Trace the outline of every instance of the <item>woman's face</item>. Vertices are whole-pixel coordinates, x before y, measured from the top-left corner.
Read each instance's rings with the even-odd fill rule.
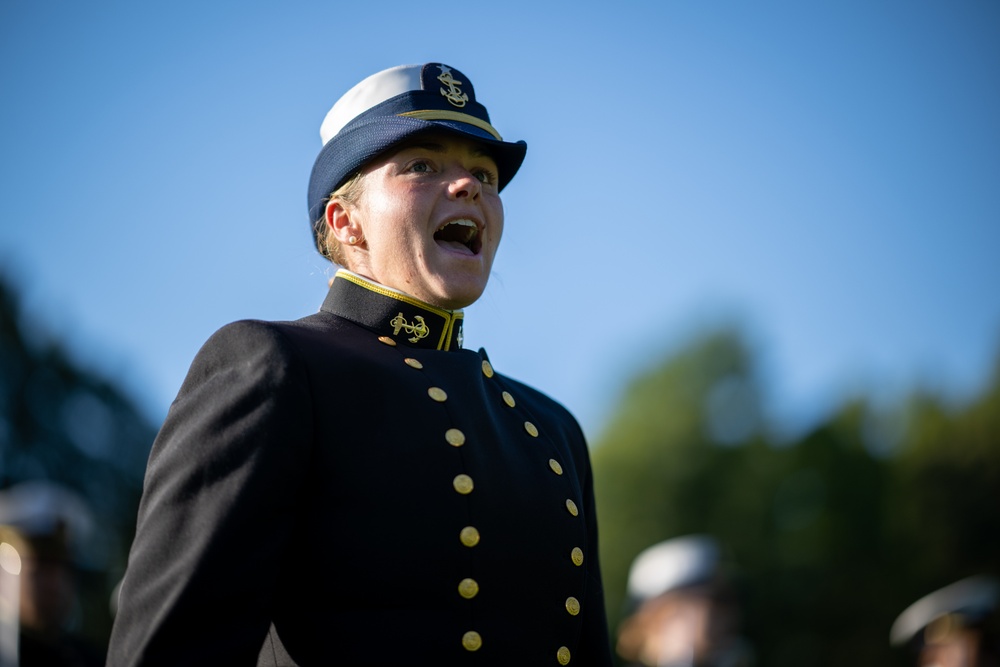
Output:
[[[425,135],[369,166],[363,174],[360,197],[355,206],[344,208],[351,224],[360,230],[360,244],[349,248],[349,268],[382,284],[408,293],[430,304],[447,309],[463,308],[477,300],[485,289],[503,230],[503,210],[497,187],[498,175],[496,163],[478,143],[445,135]]]

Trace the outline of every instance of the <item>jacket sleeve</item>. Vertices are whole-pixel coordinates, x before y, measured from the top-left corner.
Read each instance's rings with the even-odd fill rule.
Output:
[[[275,325],[246,321],[223,327],[199,352],[152,448],[146,474],[136,532],[120,594],[119,607],[110,642],[108,666],[254,664],[270,624],[270,606],[285,544],[294,528],[303,480],[309,467],[313,419],[306,365]]]

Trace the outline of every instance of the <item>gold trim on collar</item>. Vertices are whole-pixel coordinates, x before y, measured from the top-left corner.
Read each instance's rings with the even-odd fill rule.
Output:
[[[390,288],[370,280],[364,277],[344,269],[338,269],[337,275],[371,291],[399,300],[432,312],[446,318],[450,318],[455,315],[461,314],[461,311],[451,311],[439,308],[422,301],[401,291]]]
[[[386,297],[394,299],[435,314],[444,319],[445,323],[440,334],[436,348],[440,350],[449,351],[451,347],[451,341],[456,324],[460,320],[464,320],[464,312],[460,310],[451,311],[433,306],[401,291],[385,286],[345,269],[339,269],[334,278],[342,278],[363,288]],[[420,325],[426,330],[426,324],[421,321]],[[418,338],[426,337],[429,333],[425,333]],[[460,348],[463,342],[459,340],[458,344]],[[407,329],[409,333],[416,333]],[[402,314],[396,316],[401,318]],[[400,328],[404,328],[401,324]]]
[[[461,112],[446,110],[416,110],[399,114],[399,116],[410,117],[425,120],[451,120],[461,122],[475,126],[489,133],[498,141],[502,141],[502,137],[489,123],[471,115]]]

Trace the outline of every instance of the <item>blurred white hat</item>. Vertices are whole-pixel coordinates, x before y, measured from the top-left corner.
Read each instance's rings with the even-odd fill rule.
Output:
[[[715,540],[705,535],[690,535],[664,541],[645,549],[634,560],[629,573],[627,591],[629,597],[637,603],[663,594],[670,591],[711,581],[717,573],[719,562],[719,547]]]
[[[937,620],[949,616],[959,617],[963,623],[971,625],[977,623],[997,610],[1000,599],[1000,581],[992,577],[984,576],[973,576],[961,580],[924,596],[905,609],[894,622],[890,631],[890,643],[895,646],[903,645],[917,638],[918,634]]]

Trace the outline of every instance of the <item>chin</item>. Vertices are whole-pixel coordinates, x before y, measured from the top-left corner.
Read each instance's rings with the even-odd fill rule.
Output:
[[[470,287],[467,289],[450,289],[444,290],[436,295],[429,303],[436,306],[450,310],[455,310],[465,308],[476,302],[481,296],[485,289],[485,285],[478,287]]]
[[[480,293],[473,296],[453,296],[437,298],[433,300],[429,301],[430,304],[447,310],[457,310],[466,308],[476,302],[481,294]]]
[[[424,284],[424,296],[413,294],[432,305],[449,310],[454,310],[464,308],[476,302],[482,295],[486,289],[488,274],[485,278],[477,273],[470,275],[470,272],[453,272],[449,274],[439,274]]]

